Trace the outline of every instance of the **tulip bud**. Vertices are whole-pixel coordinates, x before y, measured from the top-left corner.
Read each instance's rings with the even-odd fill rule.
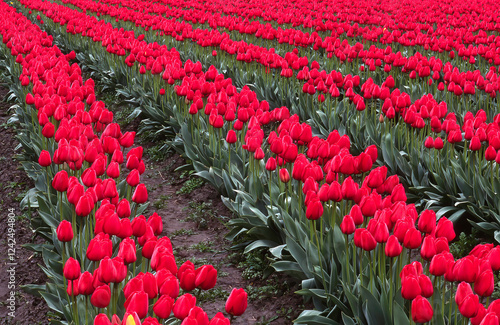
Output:
[[[188,293],[185,294],[178,298],[173,307],[173,312],[175,317],[181,320],[185,319],[188,315],[190,310],[196,305],[196,297],[195,297]]]
[[[417,296],[412,302],[411,306],[411,310],[412,320],[416,323],[424,323],[428,322],[432,319],[433,315],[433,309],[431,305],[427,299],[421,296]]]
[[[279,172],[279,175],[281,182],[286,183],[288,183],[290,180],[290,176],[288,170],[285,168],[281,168]]]
[[[47,167],[51,165],[51,157],[49,152],[45,150],[42,150],[39,157],[38,162],[42,167]]]
[[[110,289],[108,285],[102,285],[98,287],[97,287],[91,297],[91,304],[96,307],[99,308],[104,308],[108,306],[110,302],[111,298],[111,293]]]
[[[247,293],[242,288],[238,289],[234,288],[226,302],[225,309],[228,314],[235,316],[241,316],[245,311],[247,307]]]
[[[218,312],[210,322],[209,325],[230,325],[230,320],[225,317],[224,317],[223,313],[219,312]]]
[[[106,314],[101,313],[101,314],[96,315],[93,325],[112,325],[109,319]]]
[[[148,312],[148,294],[143,291],[136,291],[129,296],[126,300],[124,304],[127,313],[136,313],[140,319],[145,318]]]
[[[141,183],[141,184],[138,185],[134,192],[132,197],[132,201],[138,204],[141,204],[146,202],[148,198],[148,195],[147,190],[145,185]]]
[[[55,175],[52,182],[52,187],[57,190],[55,191],[62,192],[67,191],[69,178],[67,172],[64,170],[62,170],[55,174]]]
[[[57,237],[59,241],[64,242],[68,242],[72,240],[74,235],[71,223],[69,221],[63,220],[59,225],[56,230]]]
[[[66,262],[64,266],[63,273],[64,277],[69,280],[74,280],[79,278],[81,270],[79,262],[71,257],[66,261]]]
[[[153,311],[157,317],[161,319],[165,319],[169,317],[171,313],[173,305],[174,305],[174,299],[167,295],[162,295],[154,305],[153,307]]]

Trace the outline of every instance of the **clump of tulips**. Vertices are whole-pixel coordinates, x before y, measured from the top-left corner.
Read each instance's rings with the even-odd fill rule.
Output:
[[[62,310],[71,309],[73,314],[64,314],[68,321],[78,323],[111,324],[158,324],[174,316],[185,324],[209,324],[208,316],[196,303],[196,294],[192,295],[193,290],[210,290],[216,285],[217,271],[212,265],[203,265],[197,268],[189,261],[178,268],[170,241],[163,233],[163,220],[155,213],[148,218],[142,216],[148,197],[147,189],[140,179],[145,170],[142,147],[133,147],[135,132],[122,133],[118,124],[113,123],[113,115],[102,102],[95,100],[94,82],[90,78],[84,83],[78,65],[68,63],[75,57],[74,52],[66,56],[52,43],[52,39],[11,7],[2,3],[0,9],[7,18],[0,31],[4,42],[22,68],[19,80],[30,80],[22,86],[32,90],[26,94],[27,107],[34,125],[32,137],[38,137],[39,148],[38,163],[43,169],[39,172],[49,181],[40,199],[52,204],[46,208],[53,214],[47,219],[54,233],[55,245],[62,257],[62,274],[55,273],[55,285],[64,287],[65,295],[60,295]],[[225,311],[232,317],[242,315],[247,305],[247,296],[243,289],[234,289],[228,299]],[[211,320],[210,324],[229,324],[229,320],[221,312]],[[123,323],[118,317],[123,314]],[[82,314],[82,304],[86,310]]]

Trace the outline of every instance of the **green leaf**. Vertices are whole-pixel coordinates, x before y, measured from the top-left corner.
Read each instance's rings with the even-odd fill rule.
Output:
[[[381,307],[380,303],[373,295],[369,290],[361,286],[360,289],[362,299],[364,300],[363,305],[363,312],[366,318],[369,325],[374,325],[385,324],[386,317],[384,317],[384,312]]]
[[[352,318],[348,316],[343,312],[342,313],[342,320],[344,325],[355,325],[356,323]]]
[[[410,323],[409,319],[407,315],[398,303],[394,302],[393,305],[393,309],[394,325],[409,325]]]
[[[257,248],[264,247],[276,247],[278,244],[275,242],[271,240],[256,240],[246,247],[243,253],[246,254],[251,251]]]
[[[333,320],[321,315],[321,312],[313,310],[307,310],[303,312],[302,312],[299,316],[294,322],[294,324],[315,325],[338,325],[339,323]]]

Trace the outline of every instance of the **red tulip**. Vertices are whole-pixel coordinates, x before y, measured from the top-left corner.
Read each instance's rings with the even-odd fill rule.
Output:
[[[485,159],[488,161],[492,161],[496,159],[497,153],[494,147],[490,145],[491,146],[488,146],[485,152]]]
[[[64,266],[63,273],[64,277],[69,280],[74,280],[79,278],[80,276],[81,270],[79,262],[71,257],[66,261],[66,262]]]
[[[175,317],[181,320],[185,319],[188,315],[190,310],[196,305],[196,297],[195,297],[188,293],[187,293],[179,297],[175,303],[173,308],[173,312]]]
[[[420,274],[418,278],[419,285],[421,289],[421,295],[427,298],[431,297],[433,294],[433,285],[430,279],[427,275],[423,274]]]
[[[217,270],[211,265],[203,265],[203,266],[197,269],[196,270],[195,286],[200,288],[203,290],[207,290],[211,289],[215,286],[217,279]]]
[[[141,204],[146,202],[148,198],[148,195],[147,190],[145,185],[141,183],[141,184],[138,185],[135,190],[132,197],[132,201],[138,204]]]
[[[493,273],[491,269],[487,269],[480,274],[479,275],[476,279],[474,286],[474,291],[479,295],[483,297],[489,297],[493,293],[494,287],[494,278]]]
[[[230,144],[236,143],[237,141],[237,136],[234,130],[233,131],[232,129],[228,131],[226,138],[226,142]]]
[[[420,216],[418,220],[418,229],[423,232],[429,234],[433,232],[436,227],[436,215],[434,211],[430,210],[424,210],[420,215]]]
[[[86,271],[85,272],[81,274],[78,284],[80,286],[78,287],[80,294],[85,295],[90,295],[94,292],[93,281],[93,276],[90,272]]]
[[[431,305],[428,300],[421,296],[417,296],[412,302],[411,309],[411,313],[413,321],[417,323],[424,323],[428,322],[432,319],[433,315],[433,310]]]
[[[127,184],[132,187],[133,187],[137,186],[140,182],[140,174],[138,170],[137,169],[133,169],[129,174],[126,179]]]
[[[286,183],[288,183],[290,180],[290,176],[288,170],[285,168],[281,168],[279,172],[279,175],[281,182]]]
[[[340,225],[341,232],[347,235],[354,233],[355,229],[356,229],[355,226],[353,218],[349,215],[345,215],[347,216],[344,216],[343,220]]]
[[[407,300],[412,300],[416,298],[418,296],[422,294],[422,291],[420,287],[418,278],[416,276],[410,275],[406,276],[401,279],[401,293],[403,298]]]
[[[267,169],[265,170],[272,171],[276,170],[277,166],[277,164],[275,158],[271,157],[267,160],[265,167]]]
[[[469,283],[473,283],[476,279],[479,271],[479,266],[477,262],[477,258],[473,256],[469,255],[461,259],[457,260],[453,271],[455,277],[457,281],[464,281]]]
[[[169,272],[168,271],[169,274],[165,276],[165,277],[162,283],[157,278],[157,282],[160,287],[160,295],[167,295],[174,299],[178,298],[179,292],[179,280],[173,275]],[[164,270],[160,270],[157,274],[159,274],[163,271],[167,272],[167,270],[163,269]]]
[[[436,251],[435,238],[429,235],[424,238],[420,251],[422,258],[428,261],[430,261],[436,253]]]
[[[133,233],[134,236],[139,237],[143,236],[146,232],[147,227],[147,223],[145,217],[142,215],[136,217],[132,220],[131,225]]]
[[[42,150],[39,157],[38,162],[42,167],[47,167],[51,165],[52,161],[51,162],[51,157],[49,152],[45,150]]]
[[[441,276],[445,274],[447,270],[447,266],[450,260],[449,261],[450,257],[453,261],[453,257],[450,253],[444,252],[438,254],[433,256],[430,265],[429,270],[432,275],[437,276]]]
[[[113,161],[108,165],[107,172],[106,171],[107,175],[108,176],[112,178],[118,178],[120,175],[120,168],[118,163]]]
[[[219,312],[218,312],[210,322],[209,325],[230,325],[230,320],[225,317],[224,317],[223,313]]]
[[[450,242],[455,238],[455,232],[453,227],[453,223],[445,217],[441,217],[438,222],[436,229],[436,233],[435,236],[438,237],[445,237],[449,240],[447,241]]]
[[[68,180],[69,180],[67,172],[64,170],[62,170],[55,174],[55,175],[52,182],[52,186],[55,190],[59,192],[63,192],[67,190],[68,186]]]
[[[498,325],[499,323],[499,319],[496,313],[492,312],[488,312],[484,317],[480,323],[480,325]]]
[[[163,222],[161,217],[155,212],[148,218],[147,223],[152,228],[153,232],[155,235],[159,235],[162,233],[163,229]]]
[[[161,319],[165,319],[169,317],[171,313],[173,305],[174,305],[174,299],[167,295],[162,295],[154,305],[153,307],[153,311],[157,317]]]
[[[397,238],[394,235],[390,235],[388,239],[385,248],[385,252],[386,256],[391,257],[396,257],[400,255],[402,251],[403,247],[400,244]]]
[[[430,136],[428,137],[427,137],[424,143],[424,146],[429,149],[432,148],[434,148],[434,141],[432,137]]]
[[[158,288],[156,276],[151,273],[147,272],[149,273],[145,273],[142,279],[143,283],[144,290],[148,295],[148,299],[153,299],[157,297],[158,293]]]
[[[460,312],[464,317],[468,318],[472,318],[476,316],[478,312],[479,304],[479,298],[478,296],[471,293],[466,296],[458,306],[458,308]]]
[[[190,291],[196,288],[196,273],[195,268],[193,263],[188,260],[179,268],[178,273],[177,275],[180,283],[180,287],[184,290],[186,291]]]
[[[79,295],[79,288],[78,290],[79,283],[78,279],[76,279],[72,281],[70,280],[68,280],[67,292],[68,296],[73,296],[75,297]]]
[[[247,293],[242,288],[238,289],[234,288],[226,302],[225,308],[226,312],[234,316],[241,316],[245,311],[247,307]]]
[[[72,240],[74,235],[71,223],[69,221],[63,220],[59,225],[56,230],[57,237],[59,241],[64,242],[68,242]]]
[[[112,325],[109,319],[106,314],[100,313],[102,314],[98,314],[94,319],[93,325]]]
[[[321,202],[318,198],[308,204],[306,208],[306,218],[310,220],[316,220],[320,218],[323,214],[323,206]]]
[[[125,264],[129,264],[135,262],[136,260],[136,248],[134,240],[133,240],[129,238],[125,238],[120,242],[118,256],[122,257],[124,261]]]
[[[108,306],[110,302],[111,298],[111,293],[110,289],[108,285],[103,285],[98,287],[97,287],[91,297],[91,304],[96,307],[99,308],[104,308]]]
[[[422,237],[420,232],[415,228],[409,228],[404,237],[404,241],[403,245],[407,248],[410,249],[414,249],[419,247],[422,241]]]
[[[143,291],[136,291],[129,296],[125,302],[124,305],[126,312],[131,313],[135,312],[140,319],[146,317],[148,310],[148,294]]]

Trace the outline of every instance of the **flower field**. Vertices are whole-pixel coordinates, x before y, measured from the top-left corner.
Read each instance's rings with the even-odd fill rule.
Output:
[[[208,315],[197,303],[197,295],[217,286],[218,270],[209,264],[178,263],[170,238],[163,235],[164,220],[156,213],[145,215],[149,194],[144,182],[144,149],[134,144],[138,133],[122,131],[106,100],[100,100],[99,91],[111,92],[119,103],[134,110],[129,117],[141,119],[140,130],[165,138],[165,146],[185,157],[196,174],[214,187],[235,217],[226,222],[227,238],[246,253],[266,248],[273,271],[293,276],[301,285],[296,293],[312,304],[295,319],[294,324],[500,324],[500,302],[497,287],[500,265],[500,104],[497,93],[500,89],[500,4],[479,0],[464,3],[428,0],[416,3],[404,1],[246,1],[94,0],[19,0],[0,3],[0,64],[16,102],[10,119],[19,125],[24,170],[35,184],[21,202],[22,207],[37,210],[39,217],[30,222],[47,243],[32,247],[43,255],[42,269],[49,279],[46,284],[29,287],[40,294],[63,324],[229,324],[244,313],[248,304],[246,291],[235,287],[218,314]],[[474,247],[463,254],[453,253],[459,233],[475,230]]]

